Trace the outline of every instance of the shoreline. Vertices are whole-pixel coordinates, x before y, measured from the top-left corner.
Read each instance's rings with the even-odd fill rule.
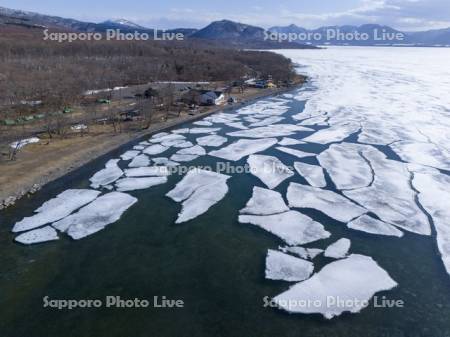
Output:
[[[67,154],[51,169],[47,168],[39,171],[42,167],[39,163],[39,158],[35,164],[36,172],[21,178],[9,180],[2,182],[2,191],[0,191],[0,210],[13,206],[24,197],[33,195],[47,184],[56,180],[72,172],[85,166],[99,158],[118,149],[142,140],[153,134],[167,130],[183,124],[195,121],[216,113],[230,110],[234,110],[253,101],[267,97],[280,95],[302,87],[304,83],[299,83],[288,88],[266,89],[262,92],[250,96],[243,99],[238,103],[232,105],[220,106],[216,106],[205,112],[194,115],[189,115],[158,123],[145,130],[138,132],[114,134],[115,135],[104,135],[104,140],[97,143],[88,149],[84,149],[80,148],[78,152]]]

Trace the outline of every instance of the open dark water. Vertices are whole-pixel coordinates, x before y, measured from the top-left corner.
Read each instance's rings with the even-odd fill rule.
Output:
[[[249,175],[234,175],[228,182],[230,190],[226,197],[203,215],[185,224],[174,225],[181,206],[164,196],[181,179],[178,175],[170,177],[167,184],[142,191],[128,192],[140,200],[120,220],[98,233],[80,241],[74,241],[63,235],[59,241],[33,246],[24,246],[14,243],[10,230],[15,222],[30,214],[45,201],[68,188],[87,188],[89,177],[104,166],[106,161],[123,153],[125,147],[47,186],[35,196],[0,214],[0,337],[120,337],[127,336],[184,337],[249,337],[253,336],[308,337],[360,336],[375,337],[420,336],[439,337],[450,336],[450,278],[445,272],[439,257],[434,237],[424,237],[407,233],[401,239],[370,235],[348,229],[342,224],[314,210],[301,210],[326,226],[332,237],[307,246],[322,248],[344,236],[352,241],[351,252],[372,256],[399,284],[395,290],[377,295],[405,302],[404,308],[375,308],[371,305],[359,314],[345,314],[330,321],[319,315],[291,315],[273,308],[263,308],[263,297],[277,295],[290,287],[289,283],[264,280],[266,250],[284,244],[276,237],[254,226],[237,223],[238,213],[251,196],[253,186],[264,186],[256,177]],[[165,296],[170,299],[183,299],[185,308],[163,308],[130,309],[102,308],[59,310],[43,307],[43,297],[48,296],[53,299],[103,299],[109,295],[130,299],[138,298],[152,301],[154,296]],[[289,166],[299,159],[270,148],[265,154],[276,156]],[[299,174],[276,188],[285,196],[289,181],[307,183]],[[214,165],[217,159],[206,156],[188,164],[193,165]],[[294,146],[302,151],[319,152],[325,148],[309,144]],[[333,260],[318,256],[314,261],[316,271]],[[305,103],[293,101],[288,115],[300,112]],[[314,163],[315,159],[307,158],[305,162]],[[330,189],[335,189],[327,176]],[[309,133],[298,133],[300,138]],[[246,163],[244,158],[237,165]]]

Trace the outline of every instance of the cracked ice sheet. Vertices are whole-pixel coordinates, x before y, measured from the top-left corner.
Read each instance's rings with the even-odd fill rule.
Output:
[[[195,218],[207,212],[209,208],[217,203],[224,198],[228,191],[227,181],[230,177],[229,176],[213,172],[199,169],[193,169],[187,173],[183,179],[179,182],[173,190],[165,195],[177,202],[182,202],[182,210],[179,214],[176,223],[183,223]]]
[[[302,313],[306,314],[319,313],[328,319],[341,315],[344,312],[359,313],[364,307],[364,302],[369,301],[377,292],[390,290],[398,285],[384,269],[383,269],[370,257],[362,255],[353,254],[346,258],[333,262],[327,265],[309,279],[295,285],[285,292],[277,296],[273,299],[281,309],[293,313]],[[316,303],[321,305],[301,305],[306,302],[312,303]],[[336,299],[335,303],[328,300],[330,298]]]
[[[271,189],[275,188],[285,180],[293,176],[295,173],[286,166],[277,158],[272,156],[256,155],[250,155],[247,161],[248,165],[249,163],[251,173],[260,179],[265,185]]]
[[[419,200],[424,208],[432,218],[437,235],[437,244],[445,267],[448,274],[450,275],[450,177],[439,173],[414,173],[413,184],[415,188],[419,191]]]
[[[321,188],[326,187],[327,184],[325,178],[323,170],[320,166],[312,165],[300,162],[295,162],[294,165],[295,170],[302,176],[305,178],[305,179],[311,186]]]
[[[334,142],[338,142],[342,141],[351,135],[359,131],[361,127],[360,128],[360,124],[354,123],[345,123],[341,124],[337,124],[325,129],[320,130],[309,136],[303,139],[304,141],[314,143],[324,144],[328,144]]]
[[[112,159],[107,162],[104,169],[101,170],[94,174],[90,179],[91,183],[91,187],[95,188],[99,188],[101,186],[105,186],[111,184],[117,180],[123,175],[123,171],[119,168],[117,164],[120,160],[116,159]]]
[[[145,167],[150,165],[150,160],[148,156],[144,154],[136,156],[133,160],[132,160],[128,166],[130,168]]]
[[[328,149],[317,156],[317,158],[321,166],[327,171],[337,188],[341,190],[345,190],[361,188],[369,186],[374,179],[372,169],[367,161],[362,154],[365,150],[377,151],[376,149],[370,146],[347,143],[342,143],[340,144],[333,144]]]
[[[155,186],[167,183],[167,177],[148,177],[146,178],[124,178],[117,181],[116,184],[117,190],[121,192],[131,191],[145,189]]]
[[[271,147],[277,143],[277,139],[273,138],[263,138],[265,139],[250,140],[242,139],[223,148],[215,151],[210,152],[209,155],[212,156],[232,161],[237,161],[249,155],[259,152],[261,152]]]
[[[278,192],[263,188],[254,186],[253,193],[251,199],[247,203],[245,208],[240,211],[241,214],[264,215],[268,215],[280,213],[290,211],[283,199],[281,194]]]
[[[373,182],[371,186],[355,190],[342,192],[348,197],[375,214],[383,221],[394,225],[408,231],[423,235],[431,235],[431,229],[428,220],[416,203],[416,193],[411,186],[411,175],[406,164],[396,161],[387,159],[381,152],[374,150],[364,151],[364,156],[368,159],[375,173]]]
[[[211,136],[206,136],[195,139],[199,146],[218,147],[222,145],[227,142],[227,138],[217,135],[209,135]]]
[[[119,192],[111,192],[100,197],[81,209],[77,212],[63,219],[52,224],[53,227],[63,232],[67,232],[73,239],[77,240],[93,234],[105,228],[106,226],[119,220],[125,211],[138,201],[137,199],[127,194]]]
[[[298,150],[285,147],[276,147],[276,149],[282,152],[289,154],[298,158],[303,158],[316,156],[316,154],[315,153],[311,153]]]
[[[351,242],[349,239],[343,238],[335,242],[326,248],[326,249],[323,256],[331,258],[340,259],[346,257],[351,246]]]
[[[26,232],[16,237],[14,241],[27,245],[41,243],[51,241],[58,240],[59,238],[57,233],[55,229],[50,226],[47,226],[42,228],[37,229]]]
[[[360,231],[365,232],[371,234],[380,235],[401,237],[403,236],[403,232],[399,230],[394,226],[371,217],[366,215],[364,215],[348,223],[347,227],[351,229]]]
[[[278,125],[273,125],[261,127],[254,128],[246,130],[238,131],[227,133],[227,135],[233,137],[256,138],[265,138],[276,137],[291,136],[298,132],[310,132],[314,130],[300,126],[298,126],[291,124],[276,124]]]
[[[275,280],[281,280],[285,281],[294,282],[302,281],[310,277],[313,271],[314,267],[313,263],[284,253],[269,249],[267,255],[266,260],[266,264],[265,275],[266,279]]]
[[[330,237],[330,233],[324,229],[323,225],[313,220],[307,216],[295,211],[289,211],[284,213],[265,216],[241,215],[239,217],[239,222],[252,224],[261,228],[277,236],[290,245],[300,245],[305,244]]]
[[[69,215],[74,211],[96,199],[100,193],[100,191],[76,189],[71,189],[63,192],[54,198],[46,202],[34,212],[38,214],[28,217],[16,223],[12,231],[15,232],[30,230],[61,219]]]
[[[319,255],[320,254],[324,252],[324,250],[315,248],[305,248],[297,246],[293,247],[287,246],[283,247],[279,247],[279,250],[285,253],[290,253],[298,256],[304,259],[313,259]]]
[[[404,161],[412,163],[419,164],[436,168],[444,170],[450,171],[450,152],[445,149],[441,148],[434,144],[430,143],[420,142],[402,141],[389,145]]]
[[[313,187],[294,183],[291,183],[288,188],[287,197],[290,207],[315,209],[320,211],[328,216],[341,222],[348,222],[368,212],[364,208],[360,207],[344,197],[334,192]]]

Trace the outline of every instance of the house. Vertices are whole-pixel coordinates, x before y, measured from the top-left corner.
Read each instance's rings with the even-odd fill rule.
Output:
[[[225,101],[225,95],[220,91],[211,91],[201,90],[199,98],[200,101],[200,105],[208,105],[206,106],[213,105],[220,105],[224,103]]]

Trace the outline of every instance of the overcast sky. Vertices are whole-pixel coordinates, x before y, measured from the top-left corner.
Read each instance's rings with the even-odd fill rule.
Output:
[[[386,24],[398,29],[409,30],[418,30],[450,27],[450,0],[279,0],[275,1],[261,0],[230,0],[224,1],[180,0],[166,1],[142,0],[94,0],[0,0],[0,6],[37,12],[95,22],[101,21],[111,18],[124,18],[146,26],[161,29],[184,27],[200,28],[214,20],[229,19],[268,28],[269,26],[294,24],[308,28],[315,28],[326,25],[360,24],[371,23]]]

